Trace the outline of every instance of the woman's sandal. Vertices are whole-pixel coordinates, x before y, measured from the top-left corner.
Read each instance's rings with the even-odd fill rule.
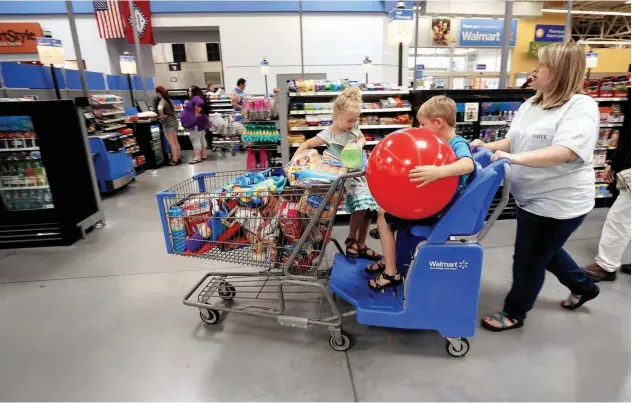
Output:
[[[375,228],[369,231],[369,233],[370,237],[374,239],[379,240],[380,238],[380,236],[378,228]]]
[[[524,321],[521,319],[517,319],[510,317],[506,312],[502,312],[502,311],[497,314],[493,315],[489,315],[488,317],[481,319],[481,326],[487,330],[494,332],[499,332],[517,328],[521,328],[524,324]],[[490,324],[484,319],[493,319],[501,325],[498,327]],[[512,322],[510,325],[506,325],[505,318]]]
[[[357,247],[358,253],[358,257],[362,258],[375,261],[383,259],[382,258],[382,256],[376,252],[365,245],[363,248]],[[372,254],[368,253],[369,251],[373,253]]]
[[[373,279],[368,282],[369,287],[372,291],[379,292],[388,288],[395,288],[399,286],[402,282],[403,278],[398,272],[393,276],[387,274],[383,272],[377,276]],[[389,282],[385,284],[380,284],[380,279],[386,280]],[[399,279],[395,278],[399,275]],[[373,281],[375,285],[370,282]]]
[[[384,263],[380,261],[368,265],[365,269],[365,272],[371,274],[375,274],[380,273],[384,271],[386,267]]]
[[[192,160],[189,163],[190,165],[197,164],[203,161],[199,160],[194,160],[196,159]]]
[[[356,240],[351,238],[346,238],[345,243],[346,248],[345,252],[348,257],[356,258],[359,257],[359,252],[358,245]],[[351,251],[355,250],[355,252]]]
[[[596,285],[595,289],[592,293],[580,295],[575,294],[571,294],[564,300],[560,303],[563,308],[570,310],[574,310],[580,307],[585,303],[595,298],[599,295],[600,290]],[[573,301],[573,298],[577,299],[577,303]]]

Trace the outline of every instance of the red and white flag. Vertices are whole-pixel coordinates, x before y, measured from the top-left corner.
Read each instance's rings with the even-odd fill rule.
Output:
[[[93,0],[93,4],[100,37],[105,39],[122,38],[126,37],[126,29],[124,20],[117,0]]]

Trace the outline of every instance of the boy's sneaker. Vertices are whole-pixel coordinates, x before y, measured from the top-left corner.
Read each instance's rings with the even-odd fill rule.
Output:
[[[595,282],[608,281],[616,281],[616,272],[609,272],[605,270],[595,263],[593,263],[581,269]]]

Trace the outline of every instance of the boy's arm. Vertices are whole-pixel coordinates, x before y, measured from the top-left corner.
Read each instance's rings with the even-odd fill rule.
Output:
[[[464,157],[455,162],[444,166],[438,166],[430,165],[417,167],[411,170],[409,174],[410,180],[412,182],[421,182],[417,187],[422,187],[429,183],[442,178],[452,176],[459,176],[469,174],[474,171],[474,162],[472,158]]]

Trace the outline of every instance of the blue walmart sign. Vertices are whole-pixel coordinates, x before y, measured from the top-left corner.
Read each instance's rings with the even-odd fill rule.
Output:
[[[502,47],[503,39],[504,19],[469,19],[465,18],[460,20],[459,46],[466,47]],[[511,27],[511,37],[510,46],[515,46],[517,33],[517,20],[512,20]]]

